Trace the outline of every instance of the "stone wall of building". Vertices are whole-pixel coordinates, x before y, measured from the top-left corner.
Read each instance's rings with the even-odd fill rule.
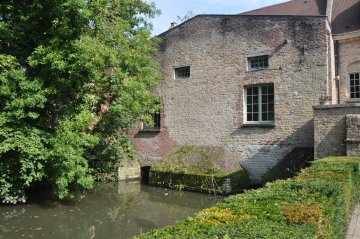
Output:
[[[343,156],[347,155],[352,156],[355,154],[360,155],[356,153],[356,144],[351,143],[351,138],[354,142],[355,137],[359,131],[354,129],[358,127],[350,115],[354,114],[360,114],[360,104],[342,104],[340,105],[316,106],[314,108],[315,141],[314,146],[315,153],[315,158],[318,159],[328,156]],[[349,136],[347,144],[347,135]],[[354,134],[351,134],[352,130]],[[348,153],[346,152],[348,147]]]
[[[360,73],[360,36],[356,37],[351,37],[337,40],[338,48],[338,56],[339,54],[338,61],[339,62],[338,69],[338,73],[340,82],[340,103],[353,102],[360,102],[360,100],[351,100],[348,92],[349,82],[349,73]]]
[[[320,96],[330,93],[328,88],[329,62],[328,54],[330,50],[325,17],[253,16],[204,16],[196,17],[160,35],[162,41],[158,57],[164,79],[161,84],[160,95],[162,99],[163,125],[166,129],[152,136],[137,134],[134,140],[136,148],[141,155],[157,157],[175,145],[195,145],[224,146],[228,163],[223,167],[230,170],[234,165],[240,162],[249,172],[254,181],[258,181],[265,172],[274,166],[295,147],[313,147],[314,139],[313,133],[314,129],[312,106],[317,104]],[[261,84],[273,84],[275,97],[275,123],[266,125],[250,125],[245,122],[244,95],[244,87]],[[269,55],[269,69],[248,71],[247,57]],[[174,67],[190,66],[191,76],[185,79],[174,79]],[[156,147],[160,148],[161,153],[152,152]]]
[[[347,115],[346,116],[346,141],[345,139],[346,147],[346,155],[349,156],[360,156],[360,114],[349,114]]]

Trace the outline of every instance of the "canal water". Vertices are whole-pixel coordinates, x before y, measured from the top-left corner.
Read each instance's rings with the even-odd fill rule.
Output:
[[[223,199],[220,197],[197,193],[181,191],[176,191],[144,185],[137,181],[131,182],[109,183],[98,184],[81,199],[62,202],[46,200],[40,195],[37,199],[21,205],[0,205],[0,239],[36,238],[67,239],[90,239],[94,238],[109,239],[126,239],[155,228],[159,228],[172,224],[178,220],[187,218],[203,208],[209,207]]]

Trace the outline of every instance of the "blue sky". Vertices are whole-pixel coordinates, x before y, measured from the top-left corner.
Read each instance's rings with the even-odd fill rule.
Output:
[[[192,11],[195,15],[202,14],[235,14],[254,9],[287,1],[288,0],[145,0],[148,2],[155,2],[157,8],[161,10],[162,14],[154,19],[152,19],[153,27],[153,35],[157,35],[165,31],[169,28],[171,22],[177,21],[177,16],[184,17],[188,11]]]

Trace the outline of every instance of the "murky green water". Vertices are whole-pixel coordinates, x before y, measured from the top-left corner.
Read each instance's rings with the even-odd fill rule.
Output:
[[[22,238],[81,239],[95,238],[108,239],[114,238],[121,239],[130,238],[135,235],[148,231],[154,228],[162,227],[172,224],[177,220],[186,218],[203,208],[211,206],[222,199],[221,197],[189,192],[177,191],[170,190],[143,185],[136,181],[134,182],[124,182],[117,184],[100,184],[91,192],[87,193],[85,197],[79,201],[66,202],[42,201],[38,200],[21,205],[11,206],[0,206],[0,239]]]

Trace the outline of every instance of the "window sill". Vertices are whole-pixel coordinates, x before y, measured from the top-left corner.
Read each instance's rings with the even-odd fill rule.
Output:
[[[270,70],[270,68],[264,68],[260,69],[249,69],[245,72],[248,73],[252,73],[257,72]]]
[[[348,98],[347,101],[349,103],[359,103],[360,102],[360,98],[355,98],[357,99],[353,98]]]
[[[260,69],[249,69],[245,72],[251,72],[264,71],[269,70],[269,68],[262,68]]]
[[[245,123],[241,126],[244,127],[276,127],[276,124],[274,123],[270,123],[271,122],[267,123]]]

